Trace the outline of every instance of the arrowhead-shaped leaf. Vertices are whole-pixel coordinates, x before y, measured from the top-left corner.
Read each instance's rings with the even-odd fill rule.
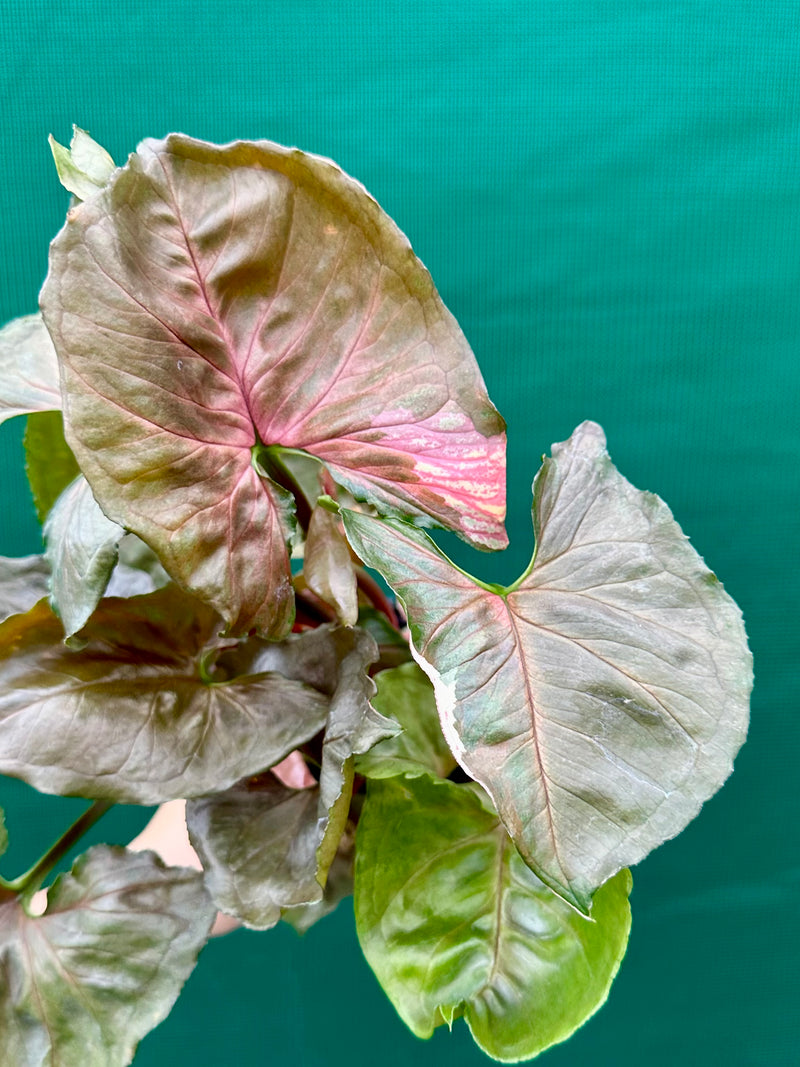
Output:
[[[50,569],[43,555],[30,555],[18,558],[0,557],[0,623],[12,615],[29,611],[39,600],[48,595],[49,587]]]
[[[51,603],[63,623],[65,636],[70,637],[82,628],[96,607],[106,588],[118,557],[118,547],[125,530],[102,513],[85,478],[80,475],[60,495],[45,524],[46,556],[52,570]]]
[[[153,853],[135,853],[98,845],[79,858],[70,873],[59,877],[49,891],[47,910],[41,917],[29,917],[15,899],[0,904],[0,1062],[12,1067],[123,1067],[131,1062],[139,1040],[168,1015],[207,938],[215,913],[198,871],[164,867]]]
[[[61,408],[58,361],[52,340],[40,314],[36,313],[12,320],[0,330],[0,423],[12,417],[33,412],[57,410]]]
[[[352,757],[393,732],[393,726],[368,705],[375,688],[366,668],[378,655],[373,639],[361,630],[323,628],[309,634],[305,644],[336,661],[336,671],[327,674],[331,705],[323,742],[319,786],[298,790],[281,785],[271,774],[252,782],[243,782],[227,792],[187,802],[187,817],[190,838],[207,872],[208,888],[219,908],[258,930],[273,926],[281,918],[281,908],[321,901],[329,869],[335,857],[347,819],[353,782]]]
[[[592,921],[586,919],[552,893],[523,862],[488,801],[469,787],[423,777],[371,783],[359,824],[356,848],[355,905],[357,932],[366,958],[403,1020],[420,1037],[430,1037],[435,1027],[463,1014],[477,1043],[490,1055],[505,1062],[531,1058],[549,1046],[566,1038],[603,1003],[625,951],[630,927],[630,873],[624,870],[595,893]]]
[[[57,343],[64,381],[66,434],[104,512],[151,544],[173,578],[219,610],[237,634],[254,627],[275,637],[292,624],[284,497],[265,471],[251,464],[251,450],[261,444],[302,449],[322,460],[346,488],[391,513],[412,514],[454,529],[480,546],[504,546],[504,424],[489,401],[473,354],[403,235],[361,187],[328,161],[265,142],[213,146],[174,134],[162,142],[146,141],[102,191],[74,209],[51,247],[50,271],[42,293],[43,312]]]
[[[399,776],[415,777],[426,773],[445,779],[455,769],[456,763],[443,735],[439,721],[433,688],[430,681],[416,663],[406,663],[396,668],[382,671],[376,676],[377,693],[372,702],[375,709],[401,726],[402,732],[381,741],[356,760],[356,771],[369,778],[383,778]]]
[[[64,437],[62,413],[54,410],[34,413],[28,416],[24,436],[25,468],[39,522],[43,524],[61,493],[80,473],[76,460]]]
[[[546,460],[534,483],[535,557],[526,575],[505,590],[483,586],[453,566],[425,534],[404,523],[382,522],[351,512],[344,513],[346,530],[357,555],[382,573],[405,603],[418,660],[433,680],[445,736],[463,768],[487,789],[524,858],[545,882],[581,909],[588,908],[593,890],[621,868],[638,862],[653,848],[678,833],[725,780],[746,733],[752,665],[739,610],[691,546],[659,497],[636,490],[612,467],[600,427],[586,422]]]
[[[329,698],[311,686],[274,672],[217,681],[204,679],[200,661],[213,648],[220,622],[213,611],[171,585],[147,596],[104,600],[79,635],[85,644],[80,652],[64,647],[62,625],[44,601],[25,615],[14,615],[0,626],[0,772],[22,778],[44,792],[149,804],[224,790],[241,778],[273,765],[323,728],[329,707]]]

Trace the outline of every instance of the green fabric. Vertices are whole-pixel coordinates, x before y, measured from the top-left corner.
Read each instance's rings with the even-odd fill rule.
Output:
[[[531,546],[529,485],[542,453],[587,417],[604,425],[615,464],[638,486],[658,491],[744,611],[757,664],[752,728],[731,780],[680,838],[664,846],[634,871],[632,942],[608,1004],[585,1029],[544,1058],[551,1067],[672,1067],[675,1063],[741,1066],[795,1064],[800,1040],[797,910],[798,868],[798,508],[800,284],[800,41],[796,0],[652,0],[545,0],[340,2],[308,0],[83,1],[9,0],[0,35],[0,84],[4,100],[0,320],[31,311],[46,269],[47,243],[60,225],[68,199],[55,180],[46,137],[68,142],[72,121],[86,128],[121,162],[140,138],[174,129],[212,140],[265,137],[331,156],[363,182],[408,234],[478,354],[491,395],[509,422],[510,551],[496,559],[458,550],[459,562],[488,580],[511,581],[527,562]],[[267,1063],[315,1067],[360,1062],[394,1066],[486,1063],[461,1024],[424,1045],[405,1032],[359,955],[348,908],[299,940],[290,929],[236,934],[210,946],[171,1018],[142,1043],[137,1065]],[[17,874],[73,816],[77,803],[50,799],[6,779],[0,785],[11,841],[2,872]],[[21,426],[0,429],[0,553],[35,551],[39,532],[22,473]],[[121,841],[144,816],[122,810],[95,832]]]

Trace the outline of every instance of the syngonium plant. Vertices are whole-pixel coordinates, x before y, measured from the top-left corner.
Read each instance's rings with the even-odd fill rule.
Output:
[[[358,936],[366,958],[403,1020],[421,1038],[463,1015],[479,1047],[501,1061],[528,1059],[574,1031],[604,1002],[629,938],[629,867],[684,827],[725,780],[746,731],[752,665],[740,613],[657,496],[637,490],[611,465],[600,426],[586,421],[545,459],[533,483],[534,557],[509,587],[479,581],[449,561],[423,527],[448,529],[481,550],[505,547],[505,433],[467,342],[402,233],[359,184],[329,161],[267,142],[212,145],[179,135],[144,142],[121,168],[87,134],[77,129],[69,150],[51,141],[61,182],[74,194],[65,225],[52,244],[40,313],[17,319],[0,331],[0,418],[27,414],[26,468],[46,541],[45,555],[2,561],[0,590],[0,770],[41,790],[94,802],[32,870],[0,886],[0,1061],[107,1067],[131,1062],[138,1040],[168,1013],[220,911],[259,931],[285,919],[303,931],[353,890]],[[160,804],[185,798],[188,832],[204,871],[166,866],[153,854],[95,845],[49,888],[44,915],[30,903],[68,849],[112,803]]]

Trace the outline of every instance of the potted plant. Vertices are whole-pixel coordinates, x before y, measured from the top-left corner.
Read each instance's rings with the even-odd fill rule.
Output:
[[[263,141],[214,146],[180,135],[143,143],[121,168],[85,133],[77,128],[69,150],[52,142],[58,173],[74,200],[52,250],[39,313],[15,320],[0,331],[0,418],[26,414],[27,471],[47,544],[44,556],[2,560],[0,579],[0,769],[45,792],[87,798],[92,806],[28,873],[0,883],[3,1063],[129,1064],[139,1040],[169,1012],[219,912],[258,930],[285,920],[304,930],[354,891],[357,931],[365,956],[404,1021],[422,1038],[463,1015],[479,1047],[501,1061],[526,1059],[568,1036],[602,1004],[624,953],[630,924],[628,867],[683,828],[727,778],[746,731],[752,665],[740,613],[657,496],[636,490],[611,464],[601,427],[586,421],[550,452],[533,480],[534,558],[508,587],[482,581],[453,564],[424,530],[443,527],[484,551],[505,547],[505,432],[466,340],[402,233],[360,185],[327,160]],[[49,888],[43,915],[33,902],[61,857],[113,803],[162,804],[185,799],[188,833],[203,870],[167,866],[152,853],[95,845]]]

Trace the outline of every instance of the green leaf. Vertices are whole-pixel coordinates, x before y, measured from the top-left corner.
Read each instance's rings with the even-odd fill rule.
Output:
[[[339,484],[383,510],[451,528],[473,543],[492,548],[505,546],[504,423],[490,402],[472,351],[404,236],[359,184],[326,160],[262,141],[218,146],[174,134],[163,141],[146,140],[101,191],[73,209],[52,247],[41,305],[56,340],[66,396],[67,437],[104,513],[151,544],[172,578],[219,610],[235,635],[254,629],[270,637],[281,637],[293,623],[287,539],[290,535],[286,494],[253,463],[253,450],[272,446],[305,451],[325,464]]]
[[[48,595],[49,587],[50,569],[43,555],[31,555],[17,558],[0,557],[0,623],[12,615],[29,611],[39,600]]]
[[[357,630],[325,627],[309,633],[304,654],[313,653],[317,662],[307,660],[316,680],[321,659],[329,659],[326,677],[331,703],[323,741],[319,786],[295,791],[279,783],[273,776],[242,783],[224,793],[188,801],[186,818],[191,840],[206,870],[208,887],[218,907],[256,929],[266,929],[279,921],[282,908],[322,901],[328,873],[336,855],[347,820],[352,789],[352,757],[394,731],[395,727],[371,708],[368,700],[376,689],[366,670],[378,652],[370,636]]]
[[[322,507],[317,506],[313,510],[306,539],[304,559],[303,574],[310,589],[324,601],[336,609],[338,617],[343,624],[352,626],[356,624],[358,617],[357,585],[355,569],[339,518]]]
[[[106,185],[116,166],[110,154],[90,137],[88,133],[77,126],[73,126],[73,135],[69,150],[60,144],[50,135],[49,141],[60,183],[80,201],[84,201],[95,195]]]
[[[52,571],[51,604],[63,623],[65,635],[68,639],[84,626],[102,597],[118,558],[118,546],[125,533],[124,529],[103,514],[85,478],[80,474],[60,495],[45,523],[46,556]]]
[[[16,899],[0,905],[0,1062],[15,1067],[37,1067],[48,1063],[60,1067],[123,1067],[131,1062],[139,1040],[168,1015],[207,938],[215,913],[197,871],[165,867],[152,852],[134,853],[98,845],[77,860],[70,873],[59,877],[48,893],[47,911],[40,917],[29,917]]]
[[[73,135],[71,140],[70,149],[73,163],[78,167],[94,182],[98,185],[104,185],[110,179],[111,175],[116,168],[116,164],[110,154],[87,133],[76,125],[73,125]]]
[[[321,730],[329,711],[329,697],[310,685],[268,671],[225,681],[225,674],[209,676],[204,659],[214,655],[221,619],[211,610],[172,585],[146,596],[103,600],[79,635],[84,646],[80,652],[64,647],[62,625],[44,601],[25,615],[14,615],[0,625],[0,772],[24,779],[43,792],[145,804],[221,791],[241,778],[273,765]],[[295,659],[302,640],[278,651],[286,662]]]
[[[58,362],[54,346],[40,314],[36,313],[12,320],[0,330],[0,423],[18,415],[61,409]]]
[[[358,935],[365,957],[400,1015],[416,1035],[427,1039],[436,1027],[463,1014],[477,1043],[490,1057],[511,1062],[532,1057],[569,1035],[603,1004],[625,951],[630,927],[630,873],[624,870],[596,892],[589,921],[551,892],[523,862],[486,797],[476,789],[424,777],[371,782],[360,821],[356,845],[355,908]]]
[[[530,569],[508,589],[483,585],[455,567],[422,532],[410,526],[343,511],[347,534],[358,556],[382,573],[405,603],[416,657],[433,681],[445,736],[461,766],[487,789],[522,855],[544,882],[582,910],[588,908],[593,890],[618,870],[641,860],[650,850],[679,833],[726,779],[746,733],[753,666],[739,610],[688,542],[663,501],[635,489],[611,465],[600,426],[585,422],[544,464],[535,481],[533,515],[537,549]]]
[[[388,718],[397,722],[403,731],[380,742],[356,760],[356,771],[369,778],[384,778],[402,775],[413,777],[426,773],[445,779],[457,765],[441,731],[433,688],[429,680],[416,663],[409,663],[380,673],[376,677],[377,693],[372,702],[374,708]]]
[[[405,650],[409,659],[411,655],[407,640],[389,621],[386,615],[381,611],[370,606],[363,606],[359,609],[358,626],[369,632],[380,646],[386,646]]]
[[[62,413],[56,410],[34,413],[28,416],[24,435],[25,467],[39,521],[44,523],[60,494],[81,473],[77,462],[64,437]]]

